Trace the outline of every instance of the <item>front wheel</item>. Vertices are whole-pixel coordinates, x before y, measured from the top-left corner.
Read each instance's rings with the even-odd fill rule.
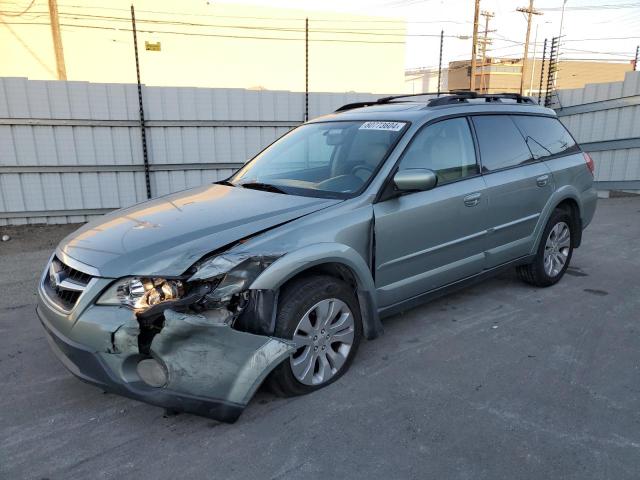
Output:
[[[358,305],[352,288],[341,280],[327,276],[314,276],[301,279],[284,289],[281,296],[276,323],[275,336],[294,340],[297,348],[288,361],[284,361],[271,374],[269,383],[273,391],[282,396],[289,396],[305,394],[328,385],[344,374],[349,367],[356,353],[362,334],[361,321]]]
[[[546,226],[534,260],[530,265],[519,266],[517,270],[520,277],[526,282],[535,286],[542,287],[550,286],[556,283],[561,279],[569,265],[573,253],[572,218],[568,212],[558,209],[553,212]]]

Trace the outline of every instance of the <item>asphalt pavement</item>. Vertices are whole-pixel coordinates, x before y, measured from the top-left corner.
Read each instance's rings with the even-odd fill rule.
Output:
[[[13,238],[0,247],[0,479],[147,479],[207,478],[218,479],[375,479],[640,479],[640,197],[600,200],[594,222],[585,232],[582,247],[575,252],[570,271],[557,286],[539,290],[520,282],[512,272],[386,320],[384,337],[363,344],[350,371],[333,385],[306,397],[283,399],[261,390],[236,424],[229,425],[186,414],[165,416],[162,409],[107,393],[76,380],[50,352],[34,310],[36,282],[55,244],[74,226],[0,228]]]

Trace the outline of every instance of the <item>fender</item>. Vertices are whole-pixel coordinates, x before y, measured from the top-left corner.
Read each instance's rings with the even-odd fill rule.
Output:
[[[378,313],[375,285],[368,265],[359,253],[347,245],[331,242],[310,245],[291,252],[278,259],[256,278],[249,288],[253,290],[274,290],[279,288],[288,280],[311,267],[327,263],[338,263],[343,265],[351,271],[357,281],[357,293],[361,314],[364,334],[367,339],[375,338],[383,332],[383,328]]]
[[[577,204],[580,212],[583,212],[583,206],[580,194],[574,186],[570,185],[564,185],[553,193],[545,205],[542,211],[534,230],[533,237],[535,241],[532,244],[531,254],[535,254],[537,250],[544,229],[554,209],[563,201],[569,199],[574,200]]]

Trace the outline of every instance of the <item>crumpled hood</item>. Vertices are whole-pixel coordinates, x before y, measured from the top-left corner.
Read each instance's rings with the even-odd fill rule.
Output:
[[[100,271],[101,276],[113,278],[130,275],[180,275],[194,263],[206,254],[250,235],[295,219],[339,202],[340,200],[312,198],[274,193],[214,184],[176,193],[113,212],[89,223],[62,240],[58,248],[71,257]]]

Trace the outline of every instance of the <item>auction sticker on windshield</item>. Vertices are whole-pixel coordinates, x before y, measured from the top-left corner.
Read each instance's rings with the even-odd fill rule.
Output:
[[[374,130],[395,131],[399,131],[407,124],[404,122],[396,122],[374,121],[369,121],[362,124],[359,128],[359,130]]]

